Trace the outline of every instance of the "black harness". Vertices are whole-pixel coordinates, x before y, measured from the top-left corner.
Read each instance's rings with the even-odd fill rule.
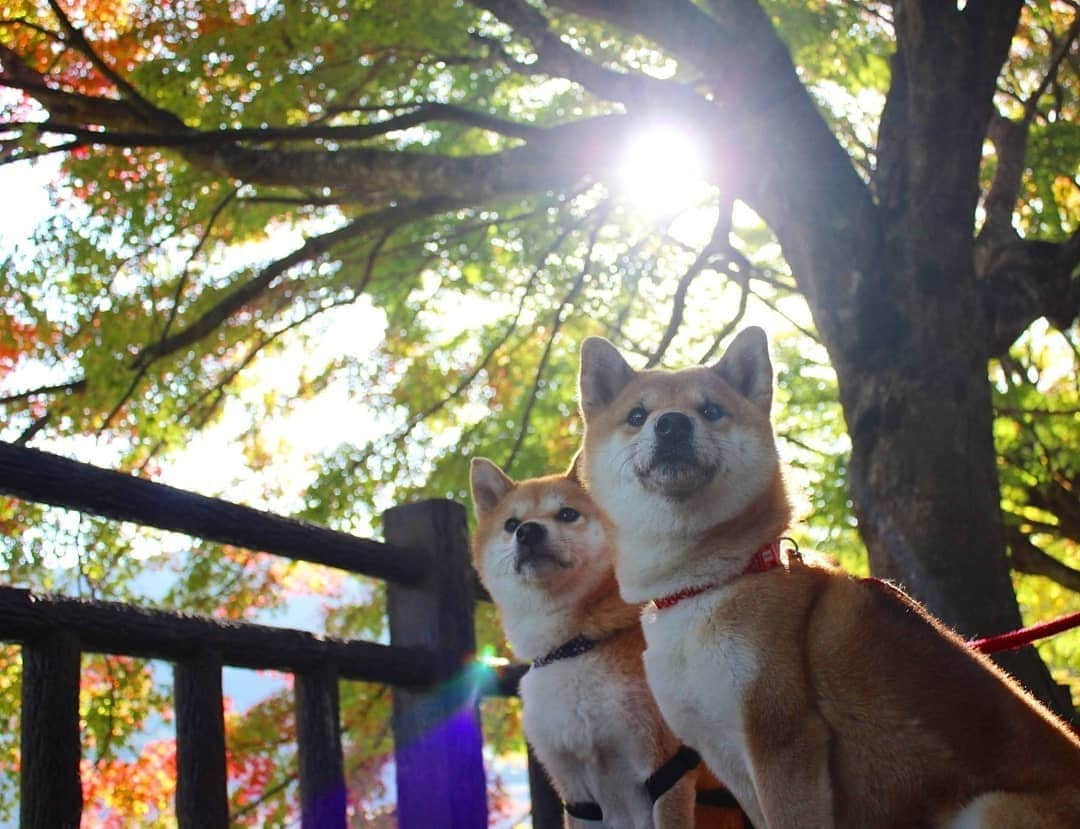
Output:
[[[694,750],[684,745],[645,781],[645,788],[650,798],[650,802],[654,804],[689,772],[697,768],[701,761],[700,755]],[[742,810],[738,802],[728,789],[721,787],[698,792],[696,798],[697,804],[702,806]],[[603,812],[598,803],[586,802],[566,803],[564,807],[567,814],[581,820],[602,822]],[[742,812],[744,829],[754,829],[747,816]]]
[[[693,749],[684,745],[679,747],[675,754],[651,775],[645,782],[645,788],[650,798],[650,802],[654,804],[686,775],[700,765],[702,757]],[[538,668],[560,660],[578,656],[595,648],[598,642],[583,635],[578,635],[555,648],[543,656],[533,660],[532,667]],[[728,788],[721,788],[699,791],[696,796],[696,803],[702,806],[743,810]],[[580,820],[603,821],[603,813],[600,805],[594,802],[585,801],[563,804],[567,814]],[[744,829],[754,829],[748,817],[742,812]]]

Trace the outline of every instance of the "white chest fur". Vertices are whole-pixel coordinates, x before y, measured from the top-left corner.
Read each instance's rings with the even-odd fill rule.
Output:
[[[643,677],[630,677],[609,671],[596,651],[529,670],[521,683],[525,735],[568,802],[590,801],[599,804],[604,814],[604,828],[652,829],[652,808],[643,783],[652,772],[657,728],[648,713],[655,712]]]
[[[748,642],[732,634],[717,630],[710,623],[711,611],[722,598],[723,589],[683,601],[661,612],[649,607],[642,618],[647,647],[643,658],[648,682],[665,720],[682,742],[698,750],[712,770],[736,796],[752,817],[758,809],[747,748],[743,701],[759,672],[759,656]]]

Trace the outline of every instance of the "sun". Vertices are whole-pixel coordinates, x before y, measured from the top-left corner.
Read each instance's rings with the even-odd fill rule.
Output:
[[[616,169],[616,184],[619,194],[633,207],[650,215],[659,216],[674,214],[700,204],[711,188],[707,182],[705,156],[700,143],[687,131],[671,124],[657,124],[636,133],[629,142]]]

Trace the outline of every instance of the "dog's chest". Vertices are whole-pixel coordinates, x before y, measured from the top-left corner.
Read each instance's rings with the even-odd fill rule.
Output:
[[[612,746],[639,739],[635,725],[641,714],[640,704],[647,693],[643,677],[625,677],[608,669],[597,654],[586,654],[579,657],[558,662],[528,672],[522,681],[521,694],[524,705],[524,723],[527,734],[536,743],[543,742],[562,752],[578,755],[584,759],[594,756],[598,746]],[[630,723],[625,720],[631,712],[635,715]]]
[[[651,703],[643,674],[625,675],[610,669],[597,654],[592,653],[530,670],[522,680],[523,722],[527,738],[567,800],[597,802],[604,808],[605,826],[627,826],[648,825],[651,808],[642,782],[653,772],[658,713]]]
[[[642,618],[647,645],[644,660],[648,682],[665,719],[682,741],[701,752],[714,772],[742,799],[751,792],[744,711],[746,697],[758,674],[760,660],[754,648],[740,637],[716,629],[710,620],[710,611],[715,605],[715,597],[688,600],[664,611],[648,610]]]

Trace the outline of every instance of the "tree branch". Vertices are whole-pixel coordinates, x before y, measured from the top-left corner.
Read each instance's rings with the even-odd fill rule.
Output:
[[[364,148],[343,149],[332,153],[316,150],[251,149],[234,145],[206,148],[187,148],[182,153],[193,163],[225,177],[237,178],[248,183],[294,187],[323,187],[373,201],[399,202],[403,200],[440,197],[474,205],[495,198],[528,194],[549,189],[569,189],[589,175],[605,170],[613,161],[597,149],[619,142],[631,124],[622,116],[601,116],[549,129],[545,140],[491,154],[454,156]]]
[[[503,52],[500,45],[484,39],[490,48],[499,50],[503,59],[510,64],[515,71],[550,75],[570,79],[601,98],[620,102],[632,107],[666,107],[673,103],[685,105],[704,104],[703,100],[691,90],[678,84],[635,73],[616,72],[601,66],[563,41],[550,27],[548,20],[534,7],[523,0],[469,0],[473,5],[488,11],[532,42],[538,58],[533,64],[523,64],[514,60]]]
[[[1011,223],[1024,172],[1027,143],[1028,124],[1024,122],[1014,122],[995,112],[990,121],[987,136],[993,145],[997,159],[997,168],[990,188],[984,200],[986,218],[979,235],[981,240],[995,237],[1018,238]]]
[[[130,106],[133,111],[138,113],[146,122],[166,126],[172,125],[182,127],[182,122],[174,115],[153,105],[136,90],[131,84],[104,61],[95,51],[85,37],[82,31],[75,26],[56,0],[48,0],[50,7],[57,18],[66,40],[85,56],[99,73],[116,87],[119,94]]]
[[[1038,104],[1043,94],[1056,77],[1060,67],[1080,32],[1080,13],[1078,13],[1051,57],[1048,68],[1036,90],[1023,102],[1023,114],[1019,121],[1013,121],[996,112],[992,113],[987,134],[994,146],[998,164],[993,181],[984,202],[986,218],[980,237],[1016,235],[1012,225],[1012,218],[1026,165],[1028,131],[1038,110]]]
[[[32,397],[60,392],[69,393],[79,393],[85,390],[86,384],[85,378],[81,378],[64,383],[37,387],[29,390],[0,397],[0,405],[5,405],[22,402]]]
[[[55,118],[68,120],[79,123],[108,125],[115,129],[124,129],[145,127],[145,122],[125,101],[86,95],[75,92],[56,89],[49,84],[45,76],[25,64],[19,54],[0,42],[0,60],[5,68],[0,77],[0,86],[24,91],[40,103]]]
[[[1073,21],[1052,54],[1047,70],[1038,86],[1025,102],[1022,122],[1026,125],[1030,124],[1038,111],[1038,105],[1041,98],[1051,84],[1055,82],[1060,66],[1069,54],[1073,44],[1080,33],[1080,9],[1074,13]]]
[[[338,229],[308,240],[298,249],[261,270],[257,276],[224,298],[183,330],[142,349],[133,361],[133,368],[138,369],[172,352],[189,346],[212,333],[219,325],[261,294],[280,276],[296,266],[325,255],[338,243],[371,231],[382,229],[389,225],[399,225],[452,208],[453,204],[441,199],[430,199],[366,214]]]
[[[186,128],[170,131],[93,130],[79,125],[50,120],[32,125],[41,132],[71,135],[87,145],[134,147],[179,147],[222,146],[242,141],[258,143],[293,141],[329,140],[338,142],[361,141],[429,123],[440,122],[455,122],[525,140],[542,139],[548,129],[512,121],[449,104],[427,103],[406,112],[375,123],[348,125],[326,125],[318,124],[290,127],[244,128],[197,131]],[[28,125],[0,124],[0,128]]]
[[[83,142],[157,141],[175,147],[188,162],[216,174],[248,183],[300,188],[325,188],[370,202],[390,203],[440,197],[475,205],[496,198],[574,187],[587,175],[610,166],[612,159],[597,148],[619,142],[630,126],[625,118],[605,115],[551,128],[522,125],[449,105],[431,103],[379,125],[359,125],[352,127],[307,127],[292,131],[226,131],[201,133],[188,128],[172,115],[150,123],[126,102],[52,89],[41,74],[23,64],[17,54],[0,43],[0,58],[6,67],[0,83],[26,91],[50,112],[50,128],[76,130]],[[281,140],[322,135],[367,138],[416,121],[437,119],[461,122],[520,138],[543,136],[543,140],[499,152],[480,155],[456,156],[355,147],[328,152],[322,149],[307,150],[259,149],[236,143],[241,138],[252,140],[269,135]]]
[[[718,351],[721,344],[735,329],[740,323],[746,313],[750,291],[749,286],[749,274],[745,274],[738,284],[741,290],[739,302],[735,312],[729,321],[716,333],[710,346],[697,362],[702,365],[708,363]]]
[[[981,235],[976,250],[976,267],[980,278],[977,283],[986,324],[986,356],[991,357],[1003,354],[1011,344],[1034,320],[1044,316],[1059,329],[1067,329],[1080,313],[1080,279],[1072,274],[1080,263],[1080,231],[1075,231],[1069,239],[1060,243],[1029,241],[1003,236],[986,237]]]
[[[720,205],[720,214],[709,241],[702,249],[694,261],[680,279],[675,291],[672,304],[672,309],[666,329],[657,347],[649,357],[644,368],[651,369],[659,365],[675,337],[682,323],[687,293],[694,280],[705,270],[711,267],[713,258],[717,251],[728,246],[728,237],[731,227],[731,201]]]
[[[1046,577],[1072,591],[1080,592],[1080,570],[1073,569],[1049,555],[1032,543],[1028,537],[1016,527],[1006,526],[1006,535],[1010,550],[1009,562],[1012,569],[1022,573]]]
[[[581,292],[592,269],[593,256],[599,232],[603,225],[609,206],[601,203],[592,213],[598,216],[589,238],[583,266],[569,291],[565,294],[554,315],[550,334],[541,355],[530,391],[521,415],[521,420],[515,440],[502,468],[509,473],[528,432],[531,415],[539,393],[540,384],[547,367],[554,344],[565,321],[564,312],[574,301]]]

